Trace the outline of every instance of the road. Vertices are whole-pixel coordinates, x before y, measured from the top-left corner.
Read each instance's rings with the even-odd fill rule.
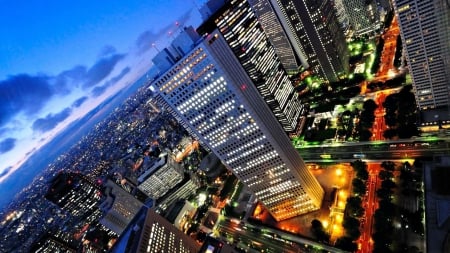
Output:
[[[305,162],[317,162],[338,161],[361,159],[375,160],[406,159],[415,158],[423,156],[431,156],[441,154],[441,155],[445,154],[450,155],[450,149],[449,144],[450,138],[438,138],[436,137],[429,141],[427,138],[418,138],[414,140],[381,141],[373,142],[337,143],[317,145],[307,146],[298,146],[296,147]]]
[[[371,240],[373,221],[373,216],[376,209],[378,209],[378,202],[376,194],[376,190],[378,189],[378,175],[381,168],[379,163],[368,163],[368,168],[369,176],[367,188],[367,193],[362,200],[365,211],[364,217],[361,221],[361,236],[358,242],[360,245],[360,253],[368,252],[372,252],[373,241]]]
[[[317,252],[317,248],[326,252],[330,252],[343,253],[344,251],[330,246],[324,245],[315,241],[304,238],[270,228],[252,225],[253,224],[235,222],[227,218],[219,220],[214,229],[219,233],[220,237],[229,242],[234,246],[237,246],[251,252],[270,252],[277,253],[286,252],[288,253],[293,252],[297,253],[302,252]]]
[[[394,65],[395,52],[397,45],[397,38],[400,33],[397,19],[394,15],[394,17],[389,28],[382,36],[384,40],[384,46],[381,57],[380,62],[380,67],[377,73],[376,73],[374,81],[383,82],[394,77],[398,72]]]

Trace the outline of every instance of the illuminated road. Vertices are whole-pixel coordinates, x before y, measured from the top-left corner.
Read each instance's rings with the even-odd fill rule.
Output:
[[[345,251],[310,240],[289,234],[278,230],[256,226],[249,224],[240,224],[237,222],[230,221],[229,219],[221,219],[216,225],[215,229],[220,235],[225,240],[232,243],[233,246],[237,246],[244,249],[249,250],[249,252],[274,252],[272,253],[291,252],[318,252],[317,249],[322,250],[325,252],[333,252],[340,253]]]
[[[416,157],[439,155],[450,155],[450,146],[449,144],[450,138],[440,138],[435,137],[431,140],[428,138],[420,138],[408,140],[385,141],[371,142],[338,143],[304,146],[296,146],[302,158],[307,162],[322,162],[332,161],[337,162],[347,160],[361,159],[374,160],[403,159],[418,158]]]
[[[376,190],[378,189],[378,176],[380,169],[380,164],[369,163],[368,166],[369,177],[367,187],[367,193],[364,197],[362,201],[365,212],[364,218],[361,221],[361,236],[358,242],[361,246],[360,253],[368,252],[372,252],[373,242],[371,238],[372,233],[373,217],[375,211],[378,207],[378,202],[376,194]]]

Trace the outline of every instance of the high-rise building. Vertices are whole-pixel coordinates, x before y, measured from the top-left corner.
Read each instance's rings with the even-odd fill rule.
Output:
[[[103,202],[98,206],[104,214],[100,221],[100,223],[118,235],[120,235],[140,209],[144,204],[138,200],[133,196],[122,188],[110,180],[105,183],[105,196]]]
[[[252,75],[258,75],[257,71],[248,73],[233,49],[225,36],[230,36],[236,39],[251,36],[244,32],[249,27],[255,27],[256,19],[244,19],[254,15],[246,1],[232,1],[227,12],[227,19],[235,18],[236,24],[219,29],[213,30],[190,52],[152,83],[153,88],[167,105],[172,108],[183,125],[195,133],[199,140],[217,155],[223,162],[257,197],[267,208],[276,220],[282,220],[320,208],[324,193],[323,189],[315,178],[307,169],[303,161],[295,149],[269,106],[257,86],[252,79]],[[239,52],[250,52],[239,56],[251,59],[248,64],[256,64],[267,61],[264,54],[254,55],[253,47],[264,46],[266,44],[252,44],[260,41],[263,34],[255,32],[252,40],[236,41],[245,44],[244,48],[238,47]],[[231,30],[235,28],[236,32],[232,35]],[[271,48],[265,47],[266,53]],[[244,17],[239,16],[244,12]],[[271,65],[265,65],[268,69]]]
[[[344,4],[344,0],[335,0],[334,2],[334,6],[336,10],[336,14],[337,18],[342,30],[345,32],[343,33],[347,33],[349,28],[349,21],[348,16],[346,12]]]
[[[156,206],[155,210],[159,213],[163,213],[167,211],[165,210],[174,203],[179,200],[186,199],[193,195],[197,190],[200,186],[198,178],[194,175],[190,175],[190,177],[186,177],[183,181],[162,197],[156,200]]]
[[[299,123],[300,114],[303,110],[303,106],[293,85],[282,65],[280,60],[275,50],[265,32],[255,13],[247,1],[239,0],[228,1],[228,2],[197,29],[200,34],[209,34],[217,28],[223,36],[235,56],[238,60],[238,64],[243,67],[257,89],[259,94],[264,100],[287,133],[295,132]]]
[[[57,253],[61,252],[72,253],[76,253],[77,251],[77,244],[75,243],[71,244],[64,240],[56,236],[49,233],[46,234],[40,238],[31,245],[31,250],[32,252],[41,253]]]
[[[375,33],[380,27],[378,11],[376,3],[374,1],[360,0],[346,0],[341,2],[343,4],[351,26],[352,31],[354,36],[359,36],[371,33]]]
[[[427,1],[415,0],[394,0],[393,3],[395,12],[398,18],[402,43],[406,56],[409,71],[411,75],[417,103],[420,110],[426,110],[445,107],[449,107],[450,63],[450,5],[449,1],[432,0]]]
[[[294,52],[292,47],[282,26],[271,5],[269,0],[249,0],[250,3],[256,14],[261,25],[274,48],[276,53],[280,60],[285,70],[289,73],[294,74],[298,73],[300,66]]]
[[[102,191],[100,186],[91,181],[85,176],[79,173],[63,172],[55,176],[50,183],[50,187],[44,197],[49,200],[64,210],[76,217],[80,217],[82,220],[86,219],[91,221],[95,220],[101,216],[101,213],[98,208],[98,203],[102,195]]]
[[[270,0],[274,9],[282,24],[295,51],[305,67],[308,67],[322,78],[330,82],[335,82],[346,76],[349,70],[348,61],[348,51],[344,33],[339,24],[335,7],[332,0],[325,0],[321,1],[313,0]]]
[[[138,184],[138,189],[144,193],[151,198],[158,199],[183,180],[184,176],[183,168],[180,164],[176,163],[172,157],[166,154],[159,157],[157,161],[141,175],[137,178]]]
[[[190,253],[197,253],[201,247],[191,238],[185,234],[160,215],[150,208],[143,207],[136,216],[112,248],[110,252],[116,253],[129,252],[143,252],[154,253],[167,252]]]

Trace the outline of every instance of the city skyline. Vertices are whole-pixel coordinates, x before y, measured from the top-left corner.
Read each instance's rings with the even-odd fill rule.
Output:
[[[179,26],[200,24],[201,19],[197,8],[202,5],[202,1],[182,1],[146,3],[130,2],[125,5],[120,3],[103,4],[80,2],[62,3],[56,1],[45,6],[32,2],[16,1],[2,8],[1,22],[8,25],[0,27],[0,33],[5,34],[0,50],[0,111],[0,159],[2,163],[0,170],[0,185],[42,147],[53,139],[73,122],[81,118],[104,101],[133,83],[151,67],[151,62],[147,60],[157,51],[151,44],[162,47],[167,44],[173,34],[178,33]],[[163,16],[165,21],[161,23],[158,15]]]
[[[36,14],[49,13],[30,28],[54,22],[73,7],[74,22],[69,14],[65,32],[57,24],[51,36],[38,35],[35,40],[17,44],[24,31],[12,33],[4,48],[15,49],[0,61],[12,73],[0,80],[0,159],[13,163],[0,170],[0,190],[8,194],[0,202],[0,252],[37,251],[52,252],[61,250],[99,252],[143,251],[198,252],[226,252],[236,250],[274,252],[424,252],[448,248],[450,188],[446,182],[450,160],[450,106],[442,94],[448,91],[449,72],[443,68],[450,58],[449,32],[438,34],[432,26],[438,24],[444,30],[450,19],[450,9],[442,8],[437,16],[425,11],[439,3],[420,3],[416,0],[383,0],[359,2],[298,0],[211,0],[185,3],[170,9],[166,3],[132,3],[126,6],[114,3],[91,16],[101,5],[93,5],[91,10],[76,9],[76,5],[55,4],[46,9],[31,3],[19,16],[34,9]],[[33,47],[43,42],[54,47],[55,55],[69,34],[85,50],[86,62],[70,56],[62,65],[50,67],[53,63],[33,64],[39,57],[21,65],[21,45],[33,57]],[[158,17],[157,25],[149,26],[144,20]],[[69,43],[70,54],[83,56]],[[43,48],[41,53],[54,62],[55,58]],[[115,35],[97,34],[100,30],[114,31]],[[29,72],[14,72],[19,64]],[[360,15],[361,7],[367,7],[368,15]],[[31,72],[38,67],[47,68],[46,72]],[[440,104],[429,105],[426,99],[437,100]],[[35,28],[35,35],[48,30]],[[127,33],[119,33],[128,25]],[[127,38],[114,39],[118,34]],[[169,15],[179,16],[171,21]],[[98,42],[101,49],[93,49]]]

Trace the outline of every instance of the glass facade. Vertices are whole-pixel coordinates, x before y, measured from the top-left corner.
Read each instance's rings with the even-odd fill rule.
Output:
[[[280,19],[284,19],[283,25],[284,25],[292,44],[297,44],[297,54],[305,58],[311,70],[325,80],[332,82],[340,81],[338,80],[348,74],[348,52],[344,33],[339,25],[337,17],[336,10],[333,5],[333,1],[300,0],[296,1],[292,0],[270,0]]]
[[[398,17],[403,47],[404,47],[409,70],[412,78],[417,104],[420,110],[424,110],[437,108],[445,106],[449,106],[450,66],[450,7],[448,2],[435,0],[426,1],[414,0],[395,0],[393,2],[395,11]]]
[[[259,89],[237,58],[224,37],[217,30],[212,33],[200,44],[153,83],[162,98],[173,110],[184,125],[196,134],[199,140],[216,154],[229,169],[248,187],[269,210],[278,221],[320,208],[324,192],[320,185],[307,169],[299,154],[292,146],[288,137],[261,95]],[[248,6],[240,12],[251,16]],[[241,26],[248,27],[252,25],[252,21]],[[248,49],[256,45],[247,43]],[[222,29],[226,37],[228,32]],[[255,33],[257,37],[262,35]]]

